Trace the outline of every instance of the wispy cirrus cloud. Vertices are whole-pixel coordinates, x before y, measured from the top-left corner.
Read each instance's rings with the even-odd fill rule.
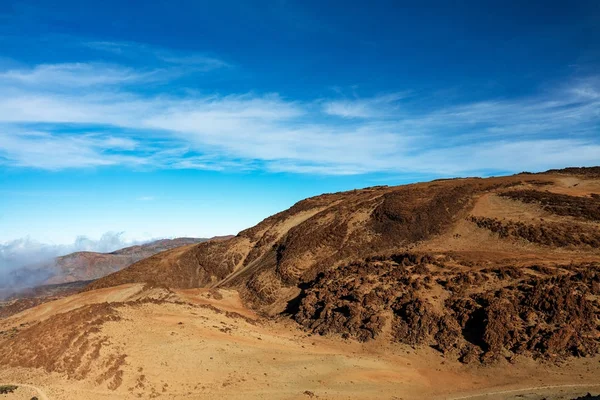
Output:
[[[323,102],[323,112],[329,115],[347,118],[375,118],[392,117],[399,112],[400,106],[399,101],[409,95],[409,91],[376,96],[364,99],[359,98],[331,100]]]
[[[84,41],[83,45],[98,51],[111,53],[125,59],[142,59],[174,65],[179,65],[195,67],[201,70],[207,71],[215,69],[232,67],[232,64],[217,57],[202,53],[177,51],[156,47],[134,42],[92,41]]]
[[[164,79],[164,71],[158,70],[140,71],[118,65],[114,65],[102,63],[65,63],[61,64],[45,64],[37,65],[31,68],[11,69],[0,72],[0,82],[16,85],[20,84],[39,87],[58,86],[77,87],[123,85],[146,82],[159,79]]]
[[[0,162],[15,167],[30,167],[51,170],[58,170],[68,168],[78,168],[120,165],[145,165],[149,160],[131,152],[136,149],[136,143],[131,139],[111,136],[80,133],[76,135],[63,135],[46,132],[28,130],[24,131],[7,128],[0,128]]]
[[[355,174],[379,172],[424,172],[436,174],[459,174],[493,170],[509,171],[543,169],[557,166],[593,164],[600,160],[598,127],[600,123],[600,79],[594,76],[565,82],[561,86],[527,96],[462,103],[451,106],[414,107],[421,99],[415,94],[404,92],[367,97],[339,98],[294,101],[275,94],[198,94],[174,95],[168,92],[142,90],[149,80],[174,80],[169,69],[159,68],[151,70],[119,64],[80,63],[76,64],[46,64],[25,68],[0,71],[0,162],[7,166],[49,169],[80,168],[122,165],[137,168],[178,168],[223,170],[260,169],[271,171],[317,174]],[[126,52],[131,45],[101,42],[94,45],[105,51]],[[178,63],[203,64],[202,55],[175,54]],[[140,46],[131,46],[139,53]]]

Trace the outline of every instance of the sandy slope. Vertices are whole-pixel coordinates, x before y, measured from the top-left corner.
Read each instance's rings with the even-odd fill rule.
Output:
[[[25,382],[40,388],[51,399],[126,399],[143,398],[192,399],[241,398],[308,399],[313,394],[321,399],[385,398],[389,399],[456,398],[490,392],[497,394],[480,398],[508,398],[533,391],[497,393],[525,388],[555,385],[590,385],[598,382],[600,358],[575,360],[561,366],[540,364],[521,358],[515,364],[501,363],[483,368],[463,365],[455,361],[445,360],[436,352],[428,348],[415,349],[382,339],[363,344],[334,337],[312,336],[298,329],[296,324],[284,320],[276,322],[262,319],[243,306],[235,290],[188,289],[169,293],[163,289],[145,289],[140,285],[124,285],[119,287],[84,293],[75,299],[65,299],[42,305],[0,322],[1,331],[38,321],[59,318],[74,307],[113,301],[120,320],[104,322],[98,331],[81,332],[86,337],[102,336],[106,339],[99,356],[94,359],[91,352],[83,353],[81,363],[92,359],[91,368],[79,379],[68,378],[63,374],[46,372],[43,368],[1,367],[0,382]],[[108,361],[116,354],[126,355],[120,368],[123,380],[115,387],[110,381],[99,383],[98,378],[107,372]],[[573,387],[541,390],[546,394],[569,390],[576,393],[584,393],[594,388]],[[9,399],[24,398],[25,390],[5,397]],[[68,348],[56,357],[71,356]]]

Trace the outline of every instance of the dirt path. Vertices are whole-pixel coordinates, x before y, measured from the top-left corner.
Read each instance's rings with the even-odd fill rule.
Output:
[[[34,390],[37,392],[39,400],[49,400],[48,396],[38,387],[29,384],[19,383],[0,383],[0,386],[5,385],[11,385],[21,387],[26,387]]]
[[[579,387],[583,388],[600,387],[600,384],[571,384],[567,385],[558,385],[544,386],[530,387],[510,390],[491,392],[476,394],[467,396],[457,397],[452,398],[449,400],[460,400],[476,398],[483,398],[489,396],[517,393],[521,392],[546,390],[553,389],[580,388]]]

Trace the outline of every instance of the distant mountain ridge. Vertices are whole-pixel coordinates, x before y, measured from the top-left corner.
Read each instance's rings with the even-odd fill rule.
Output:
[[[217,240],[229,237],[201,238],[195,238],[184,237],[180,238],[156,240],[145,244],[131,246],[108,253],[104,253],[84,251],[76,252],[55,258],[51,261],[39,265],[20,268],[11,273],[11,282],[23,282],[22,288],[44,285],[53,285],[81,281],[91,281],[118,271],[136,262],[161,252],[183,246],[204,242],[212,239]]]

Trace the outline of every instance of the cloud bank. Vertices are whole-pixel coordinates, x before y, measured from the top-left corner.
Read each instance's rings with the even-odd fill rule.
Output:
[[[446,175],[545,169],[569,165],[592,165],[600,158],[600,78],[595,75],[571,80],[531,95],[511,98],[452,102],[432,101],[432,95],[407,92],[382,94],[370,97],[333,98],[295,101],[275,93],[201,94],[177,83],[177,93],[163,85],[194,73],[229,69],[231,64],[205,55],[174,53],[131,43],[94,42],[85,44],[98,51],[121,56],[120,63],[99,63],[85,60],[68,64],[43,64],[0,71],[0,166],[53,170],[113,166],[145,169],[174,169],[251,170],[331,175],[375,173],[422,173]],[[156,59],[153,69],[128,63],[137,53]]]

